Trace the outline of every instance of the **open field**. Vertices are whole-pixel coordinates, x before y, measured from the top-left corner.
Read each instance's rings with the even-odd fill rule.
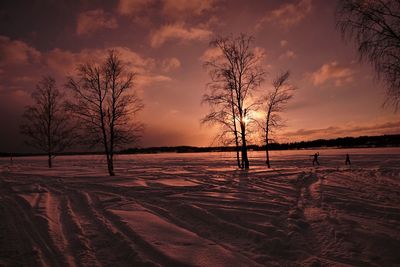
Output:
[[[272,169],[268,170],[264,165],[264,153],[250,152],[251,168],[248,172],[234,169],[234,153],[167,154],[147,155],[126,155],[117,157],[115,177],[107,177],[105,162],[101,156],[66,156],[55,158],[53,170],[47,169],[45,157],[14,158],[11,166],[9,158],[0,158],[0,266],[400,266],[400,148],[374,149],[321,150],[320,166],[312,167],[310,154],[314,151],[272,151]],[[350,153],[352,167],[344,166],[345,153]]]

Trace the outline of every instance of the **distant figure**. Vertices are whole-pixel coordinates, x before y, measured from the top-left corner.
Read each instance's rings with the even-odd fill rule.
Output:
[[[312,161],[313,165],[314,167],[315,163],[318,165],[320,165],[318,161],[319,153],[320,152],[318,152],[314,154],[313,157],[313,163]]]
[[[345,165],[351,165],[351,163],[350,159],[349,154],[346,154],[345,161]]]

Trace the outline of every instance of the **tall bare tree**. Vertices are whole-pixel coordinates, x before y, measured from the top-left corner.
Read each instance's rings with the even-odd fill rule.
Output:
[[[21,133],[27,136],[26,144],[46,153],[48,157],[48,167],[52,168],[52,160],[58,153],[62,152],[72,144],[75,136],[74,132],[74,128],[69,120],[68,115],[64,107],[64,96],[59,91],[56,86],[56,82],[51,76],[41,78],[43,79],[37,84],[36,89],[32,94],[34,105],[26,107],[23,116],[23,122],[21,125]]]
[[[378,0],[374,1],[368,0],[340,0],[338,4],[337,13],[337,26],[340,30],[345,40],[354,40],[357,45],[360,60],[366,60],[372,64],[377,74],[378,79],[384,82],[387,92],[387,99],[385,102],[393,105],[396,111],[400,102],[400,1],[396,0]]]
[[[279,113],[283,112],[289,100],[293,99],[293,94],[295,87],[289,84],[288,81],[290,75],[289,70],[280,74],[276,77],[272,83],[273,89],[267,95],[263,97],[264,108],[265,112],[265,117],[263,125],[263,129],[265,136],[266,163],[269,169],[270,168],[269,145],[271,140],[270,136],[276,129],[282,127],[284,123]]]
[[[221,56],[213,58],[205,62],[205,66],[209,69],[211,79],[208,88],[211,91],[203,96],[203,101],[209,104],[211,108],[211,112],[202,121],[207,122],[216,123],[222,126],[222,132],[220,136],[229,137],[228,140],[232,140],[235,144],[237,149],[237,162],[239,167],[247,169],[250,167],[247,152],[246,127],[247,117],[253,107],[251,100],[253,93],[261,83],[265,73],[260,66],[260,62],[262,55],[255,54],[252,47],[253,37],[245,34],[241,34],[237,37],[218,37],[210,43],[211,47],[216,48],[220,51]],[[241,153],[241,161],[239,158],[239,146]]]
[[[114,168],[114,157],[116,149],[122,145],[131,144],[138,141],[142,128],[142,124],[135,122],[135,116],[143,107],[142,102],[133,89],[133,82],[136,74],[128,70],[128,66],[120,60],[116,51],[110,50],[105,61],[99,64],[89,63],[79,65],[77,78],[69,77],[66,86],[72,91],[73,98],[67,105],[68,109],[73,113],[80,123],[82,133],[81,137],[83,142],[92,146],[98,145],[102,145],[106,156],[108,171],[110,176],[115,175]]]

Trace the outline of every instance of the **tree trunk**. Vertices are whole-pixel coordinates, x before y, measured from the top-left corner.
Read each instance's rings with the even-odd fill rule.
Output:
[[[240,161],[239,146],[237,142],[236,144],[236,152],[237,164],[238,168],[242,168]]]
[[[246,135],[246,131],[244,122],[241,122],[241,129],[242,147],[242,168],[247,169],[245,170],[249,169],[249,162],[247,152]]]
[[[111,155],[113,154],[109,155],[108,160],[108,171],[110,176],[115,176],[113,164],[113,155]]]
[[[106,156],[107,161],[107,165],[109,176],[115,176],[113,165],[113,160],[111,155],[107,153]]]
[[[233,122],[235,139],[236,151],[237,164],[238,168],[242,168],[242,166],[240,162],[239,149],[238,135],[236,122],[236,118],[234,106],[233,90],[231,88],[230,90],[231,102],[232,116],[232,120]]]
[[[48,154],[48,168],[52,168],[52,155],[50,154]]]
[[[238,168],[242,168],[242,166],[240,162],[239,148],[238,135],[236,128],[236,123],[235,125],[235,138],[236,152],[237,164]]]
[[[268,168],[271,168],[270,164],[269,153],[269,145],[268,134],[268,130],[267,128],[265,144],[266,158],[266,163]]]
[[[268,141],[266,144],[266,163],[268,168],[271,168],[270,163],[269,156],[269,152]]]

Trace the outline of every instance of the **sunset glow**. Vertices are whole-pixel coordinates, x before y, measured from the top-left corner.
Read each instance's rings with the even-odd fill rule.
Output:
[[[276,133],[275,139],[283,142],[347,136],[392,134],[400,132],[400,120],[390,107],[381,107],[385,99],[385,92],[382,84],[378,83],[369,64],[360,64],[353,44],[344,42],[335,26],[334,15],[337,1],[298,0],[284,1],[234,1],[212,0],[187,1],[168,0],[113,1],[2,1],[0,17],[0,136],[0,151],[28,151],[19,132],[20,119],[24,106],[32,103],[30,95],[43,75],[53,75],[62,92],[67,76],[75,73],[77,64],[95,59],[104,58],[108,49],[115,49],[121,57],[137,75],[134,83],[145,106],[138,118],[146,124],[140,147],[185,145],[208,146],[212,144],[217,129],[201,125],[200,120],[207,113],[208,107],[200,102],[210,78],[203,64],[206,59],[219,54],[209,46],[210,39],[220,35],[234,35],[244,32],[254,36],[255,53],[265,53],[262,64],[267,72],[266,79],[259,89],[260,95],[270,87],[272,78],[286,69],[291,71],[290,82],[298,88],[293,99],[288,105],[284,114],[286,126]],[[261,117],[257,112],[250,117]],[[263,140],[253,141],[260,144]]]

